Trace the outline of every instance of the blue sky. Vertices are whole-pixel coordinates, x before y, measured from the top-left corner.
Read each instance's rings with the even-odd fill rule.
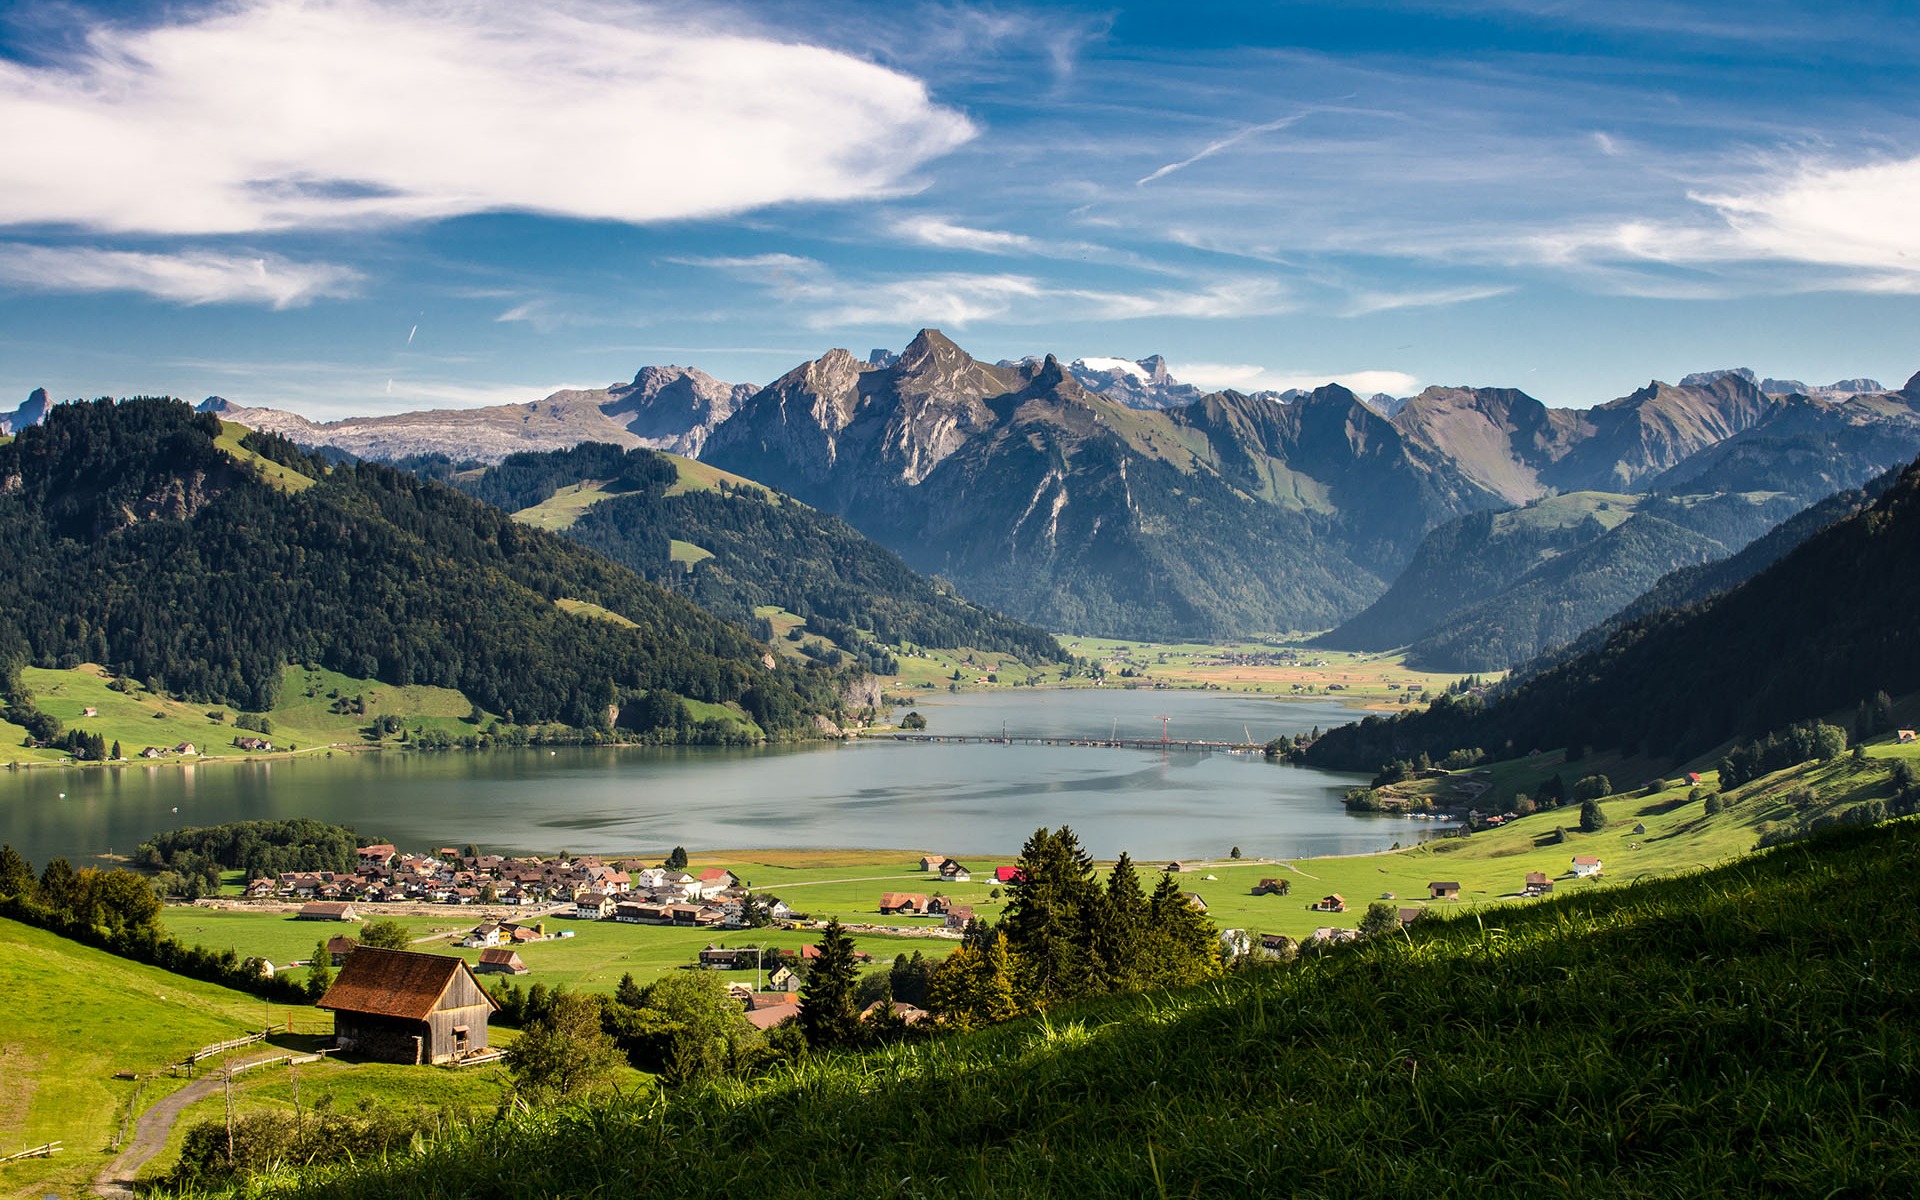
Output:
[[[317,417],[535,399],[561,386],[603,386],[653,362],[697,365],[724,379],[762,383],[831,346],[895,348],[933,324],[981,357],[1167,355],[1176,375],[1207,386],[1282,387],[1338,379],[1365,391],[1465,383],[1520,387],[1554,405],[1589,405],[1691,370],[1738,365],[1818,384],[1864,373],[1898,386],[1920,363],[1920,26],[1905,3],[1434,2],[1072,5],[624,3],[606,0],[233,0],[218,4],[4,3],[0,16],[0,408],[44,385],[58,398],[157,392],[290,408]]]

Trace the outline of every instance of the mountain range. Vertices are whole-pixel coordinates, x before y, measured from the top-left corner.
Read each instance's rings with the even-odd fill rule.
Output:
[[[1788,509],[1858,484],[1920,451],[1920,377],[1899,391],[1772,393],[1748,370],[1709,372],[1647,387],[1591,409],[1553,409],[1514,388],[1432,387],[1409,399],[1361,398],[1334,384],[1303,393],[1194,393],[1156,358],[980,362],[936,330],[924,330],[899,353],[832,350],[758,389],[723,383],[687,368],[645,368],[631,383],[514,406],[313,423],[291,415],[208,402],[224,416],[313,445],[384,459],[436,451],[458,460],[496,461],[510,451],[563,448],[585,441],[682,451],[844,519],[922,572],[949,579],[969,599],[1047,628],[1146,638],[1210,637],[1335,628],[1381,599],[1434,531],[1471,514],[1503,511],[1570,492],[1688,499],[1661,521],[1724,494],[1769,493],[1743,520],[1691,539],[1641,520],[1610,548],[1639,559],[1619,578],[1643,585],[1676,565],[1729,554]],[[1567,630],[1543,628],[1520,638],[1470,639],[1499,657],[1522,656]],[[1623,581],[1608,601],[1630,599]]]

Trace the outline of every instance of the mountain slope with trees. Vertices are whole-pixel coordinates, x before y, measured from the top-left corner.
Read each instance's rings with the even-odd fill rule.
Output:
[[[271,707],[287,663],[307,662],[387,683],[449,686],[514,721],[604,728],[624,712],[647,712],[649,727],[675,724],[676,697],[738,705],[775,737],[800,732],[835,703],[838,681],[823,672],[764,664],[765,649],[749,635],[564,539],[530,529],[459,492],[374,464],[329,467],[276,436],[244,433],[171,399],[63,404],[0,451],[0,643],[39,666],[94,661],[177,694],[254,709]],[[559,601],[581,601],[620,618],[619,622],[568,613]]]
[[[885,657],[889,649],[907,645],[966,648],[1013,654],[1031,662],[1065,660],[1065,652],[1050,634],[976,606],[921,574],[845,522],[749,483],[720,479],[709,487],[687,487],[685,467],[665,455],[590,442],[566,451],[514,455],[480,473],[460,473],[452,481],[471,495],[514,513],[536,507],[566,488],[590,485],[605,495],[558,530],[562,535],[740,625],[754,627],[756,607],[773,606],[794,614],[852,654]],[[708,555],[693,562],[675,561],[674,542],[692,546]]]
[[[1802,720],[1851,708],[1882,691],[1898,696],[1920,689],[1920,632],[1910,617],[1920,581],[1920,462],[1907,467],[1871,506],[1824,529],[1739,586],[1688,607],[1656,613],[1619,627],[1600,648],[1529,676],[1486,700],[1446,697],[1425,710],[1386,719],[1374,717],[1330,731],[1303,752],[1306,763],[1362,771],[1425,754],[1437,760],[1459,747],[1480,747],[1499,758],[1559,747],[1606,749],[1677,762],[1738,737],[1764,735]]]

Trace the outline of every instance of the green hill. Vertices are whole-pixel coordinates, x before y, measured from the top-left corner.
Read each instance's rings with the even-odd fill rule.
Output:
[[[9,920],[0,919],[0,1076],[0,1156],[57,1139],[65,1143],[65,1157],[0,1167],[0,1189],[10,1194],[35,1182],[78,1181],[104,1161],[101,1152],[115,1134],[130,1103],[144,1108],[187,1080],[162,1074],[144,1081],[118,1077],[121,1072],[146,1076],[200,1048],[261,1029],[269,1019],[280,1022],[289,1011],[302,1013],[302,1027],[312,1022],[312,1010],[270,1006],[258,998],[127,960]]]
[[[452,489],[370,464],[331,467],[273,436],[244,433],[170,399],[61,405],[0,452],[0,655],[58,669],[89,662],[178,697],[264,711],[279,702],[288,664],[303,664],[390,685],[456,689],[481,708],[519,722],[603,728],[623,713],[645,713],[643,728],[675,724],[677,705],[655,703],[665,697],[737,706],[773,737],[801,733],[834,704],[838,681],[824,672],[764,663],[765,649],[748,634],[564,539],[528,528]],[[622,619],[565,610],[566,599]]]
[[[1060,662],[1067,656],[1052,635],[972,604],[907,567],[901,559],[843,522],[718,468],[670,455],[588,442],[570,450],[512,455],[493,468],[453,476],[456,486],[537,526],[555,530],[729,621],[754,626],[757,610],[773,608],[799,617],[809,633],[827,638],[884,674],[889,650],[908,645],[967,648],[1016,655],[1029,662]]]
[[[528,1115],[452,1138],[407,1157],[274,1180],[260,1194],[312,1197],[524,1197],[604,1193],[1043,1196],[1328,1195],[1382,1197],[1881,1195],[1920,1172],[1920,1129],[1909,1112],[1920,1046],[1912,998],[1920,982],[1920,946],[1910,916],[1920,905],[1920,826],[1907,822],[1800,843],[1709,872],[1451,919],[1193,989],[1096,1002],[962,1038],[811,1062],[759,1082],[686,1089],[661,1105]]]

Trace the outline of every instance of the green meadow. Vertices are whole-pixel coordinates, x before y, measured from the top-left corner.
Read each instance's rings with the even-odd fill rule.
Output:
[[[140,1111],[187,1081],[166,1076],[164,1068],[200,1048],[273,1025],[283,1030],[290,1016],[296,1030],[316,1029],[314,1009],[270,1004],[255,997],[132,962],[12,921],[0,919],[0,1124],[0,1155],[57,1140],[65,1144],[61,1155],[0,1166],[0,1193],[39,1195],[56,1187],[71,1195],[104,1163],[130,1104]]]
[[[237,727],[238,712],[230,707],[181,701],[149,690],[136,681],[121,681],[98,665],[86,664],[67,670],[26,667],[20,673],[36,707],[69,727],[100,734],[109,745],[119,741],[124,758],[141,764],[140,751],[149,746],[169,749],[191,742],[200,758],[239,759],[261,756],[233,746],[235,736],[262,736],[279,752],[324,753],[336,747],[359,748],[377,743],[363,732],[369,723],[382,716],[398,716],[408,730],[433,729],[455,736],[473,733],[472,704],[457,690],[420,685],[400,687],[293,664],[284,669],[278,704],[264,715],[272,722],[271,732],[262,734]],[[26,731],[0,721],[0,762],[57,763],[68,758],[64,751],[23,747]],[[195,761],[170,754],[159,762]]]

